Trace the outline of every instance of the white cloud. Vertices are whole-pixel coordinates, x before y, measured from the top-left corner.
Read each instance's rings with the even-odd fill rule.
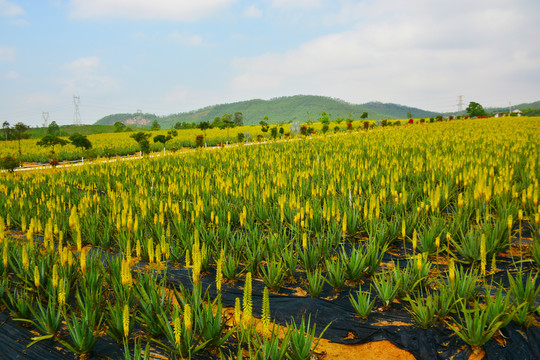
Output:
[[[68,64],[66,66],[67,69],[73,72],[82,72],[86,73],[94,71],[99,67],[100,63],[100,59],[94,55],[89,57],[79,58]]]
[[[15,79],[19,78],[19,73],[18,73],[15,71],[11,71],[7,72],[4,76],[4,78],[9,79]]]
[[[245,17],[252,18],[258,18],[262,17],[263,13],[263,12],[254,5],[252,5],[250,6],[244,10],[243,14]]]
[[[13,17],[23,15],[25,15],[25,12],[22,7],[16,4],[6,0],[0,0],[0,15],[8,17]]]
[[[0,61],[11,62],[15,61],[16,59],[16,49],[13,47],[4,47],[0,46]]]
[[[195,20],[215,12],[235,2],[237,0],[200,0],[196,1],[174,0],[156,0],[152,1],[144,0],[70,0],[71,9],[70,16],[77,18],[98,18],[105,17],[135,19],[163,19],[189,21]]]
[[[321,6],[321,0],[272,0],[272,5],[276,7],[285,8],[317,8]]]
[[[269,97],[301,93],[334,96],[353,102],[376,100],[406,103],[414,105],[433,104],[443,105],[441,99],[460,95],[464,88],[471,96],[494,98],[501,92],[525,95],[523,89],[540,91],[536,74],[540,74],[540,47],[535,39],[540,38],[540,27],[534,24],[533,14],[524,7],[525,0],[515,3],[503,0],[492,3],[490,8],[478,5],[462,7],[465,0],[434,2],[423,0],[407,2],[389,0],[360,5],[369,19],[357,17],[348,30],[319,37],[287,51],[233,59],[233,66],[237,71],[230,87],[240,96],[257,91],[257,96]],[[442,111],[455,110],[455,100],[446,101],[451,108]],[[508,84],[513,88],[503,88]],[[463,8],[469,8],[464,14]],[[342,21],[353,21],[349,18]]]
[[[168,39],[172,40],[181,44],[181,45],[192,46],[197,46],[202,45],[203,41],[202,37],[198,35],[189,35],[175,31],[166,36]]]

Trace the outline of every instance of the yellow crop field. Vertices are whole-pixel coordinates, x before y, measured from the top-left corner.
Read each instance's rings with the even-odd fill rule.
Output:
[[[435,327],[451,339],[445,354],[456,355],[467,345],[477,352],[502,330],[512,334],[537,327],[539,311],[540,221],[540,118],[515,118],[462,120],[358,129],[363,123],[356,121],[348,131],[320,133],[321,124],[312,124],[317,134],[276,141],[185,152],[168,152],[168,156],[115,163],[91,163],[85,166],[40,172],[0,174],[0,274],[0,300],[17,321],[30,324],[42,337],[36,341],[50,341],[76,354],[87,354],[105,337],[122,348],[143,351],[148,341],[159,355],[171,358],[221,358],[292,359],[325,358],[316,337],[336,339],[353,338],[365,343],[358,328],[376,329],[375,322],[396,317],[411,324],[399,330],[401,334]],[[96,149],[108,147],[137,150],[135,141],[124,133],[89,136]],[[201,130],[182,130],[168,146],[189,146]],[[206,136],[216,142],[226,142],[226,130],[211,129]],[[230,129],[232,139],[239,131],[269,137],[256,127]],[[44,155],[31,139],[23,142],[24,152]],[[57,153],[77,151],[67,146]],[[287,327],[278,331],[273,322]],[[523,346],[537,346],[523,339]],[[17,151],[12,147],[1,153]]]

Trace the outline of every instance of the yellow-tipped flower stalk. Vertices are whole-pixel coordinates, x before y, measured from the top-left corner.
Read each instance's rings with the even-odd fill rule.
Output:
[[[40,276],[39,269],[37,265],[35,265],[34,270],[34,284],[36,288],[39,288],[40,284]]]
[[[243,306],[242,323],[244,328],[248,328],[251,323],[252,319],[252,276],[250,271],[246,275],[243,298]]]
[[[413,248],[413,253],[416,252],[417,246],[417,241],[418,241],[417,237],[417,233],[416,228],[413,232],[412,244]]]
[[[83,276],[85,276],[87,264],[86,258],[87,250],[85,247],[81,252],[80,255],[80,265]]]
[[[417,256],[417,268],[419,273],[421,273],[423,264],[423,258],[421,253],[418,253]]]
[[[53,265],[52,278],[52,284],[55,289],[58,287],[59,283],[58,266],[59,265],[55,264]]]
[[[262,331],[263,335],[265,338],[269,338],[270,334],[270,309],[269,294],[267,286],[266,288],[265,286],[263,294],[262,307],[262,314],[261,318],[262,322]]]
[[[126,304],[125,303],[123,310],[123,315],[122,320],[123,318],[123,323],[124,337],[127,338],[129,334],[129,327],[130,323],[129,318],[129,306]]]
[[[180,348],[181,344],[181,321],[179,316],[176,316],[174,320],[174,328],[175,346],[178,348],[176,349]]]
[[[191,307],[189,303],[186,303],[184,309],[184,325],[185,331],[190,332],[192,328],[192,314]]]
[[[302,248],[305,250],[307,247],[307,233],[304,232],[302,236]]]
[[[448,266],[449,272],[449,280],[452,282],[454,282],[455,278],[455,265],[454,260],[455,259],[451,258]]]
[[[241,307],[240,299],[237,297],[235,300],[234,319],[237,326],[241,325],[242,312]]]
[[[222,270],[224,259],[224,251],[225,250],[221,249],[220,254],[220,256],[217,263],[216,272],[216,288],[218,293],[221,293],[222,285],[222,279],[223,277]]]
[[[128,261],[124,259],[123,258],[121,265],[121,275],[122,285],[130,287],[132,286],[133,282],[130,265]]]
[[[66,298],[65,285],[63,280],[61,280],[59,285],[58,292],[58,301],[60,306],[63,306],[65,303]]]
[[[486,272],[486,238],[485,234],[482,234],[481,239],[480,245],[481,265],[481,272],[482,276],[485,276]]]
[[[22,263],[25,270],[28,270],[29,264],[29,260],[27,251],[25,246],[23,246],[22,251]]]

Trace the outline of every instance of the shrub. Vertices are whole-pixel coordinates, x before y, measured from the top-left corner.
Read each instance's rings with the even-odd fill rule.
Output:
[[[387,119],[383,119],[381,122],[381,126],[385,127],[386,126],[388,125],[388,121]]]
[[[353,123],[349,122],[347,124],[347,130],[351,131],[352,129],[352,124]]]
[[[364,121],[363,124],[363,126],[365,130],[369,129],[369,123],[368,121]]]
[[[423,118],[421,118],[419,122],[422,124],[423,123],[425,123],[425,119]]]
[[[11,156],[7,156],[3,158],[2,158],[0,162],[0,168],[8,170],[9,172],[13,172],[15,168],[19,166],[19,161],[13,157]]]
[[[196,148],[197,147],[203,147],[204,143],[204,136],[202,135],[197,135],[195,141]]]
[[[245,136],[243,132],[239,132],[237,135],[237,138],[238,142],[244,142],[245,138]]]
[[[414,124],[414,120],[413,119],[409,119],[408,124]]]
[[[308,135],[308,127],[306,125],[302,125],[300,128],[300,131],[301,135],[305,135],[304,136]]]

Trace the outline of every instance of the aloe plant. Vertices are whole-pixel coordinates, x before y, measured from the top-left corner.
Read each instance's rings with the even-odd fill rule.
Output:
[[[286,325],[289,329],[290,334],[288,358],[292,360],[303,360],[311,358],[312,355],[322,336],[330,324],[321,332],[317,341],[315,341],[315,336],[316,326],[314,323],[312,328],[310,322],[310,318],[309,316],[306,324],[304,317],[302,317],[301,325],[298,328],[294,321]]]
[[[286,358],[289,347],[290,338],[292,333],[290,331],[286,331],[282,339],[278,335],[278,331],[274,325],[269,337],[261,337],[257,336],[253,337],[253,344],[255,348],[254,354],[250,356],[251,359],[262,360],[272,359],[273,360],[281,360]]]
[[[437,319],[435,315],[437,312],[437,304],[435,300],[431,294],[425,296],[421,294],[411,297],[408,299],[411,309],[406,310],[411,314],[413,318],[421,327],[425,329],[433,326]]]
[[[307,285],[308,293],[313,297],[318,297],[322,291],[324,284],[325,280],[321,270],[319,269],[312,271],[308,271],[306,272],[307,278],[307,282],[306,287]]]
[[[139,339],[135,339],[134,344],[133,356],[132,358],[131,354],[127,340],[124,343],[124,360],[149,360],[150,358],[150,341],[147,341],[144,351],[142,349],[142,341]]]
[[[385,306],[389,306],[392,301],[393,301],[400,291],[401,279],[395,281],[390,272],[385,272],[374,276],[372,279],[372,286]]]
[[[341,264],[339,260],[334,261],[326,260],[326,265],[327,275],[325,280],[328,284],[334,288],[334,291],[338,292],[342,291],[343,287],[345,283],[345,273]]]
[[[344,247],[341,248],[340,257],[341,261],[344,265],[344,269],[346,277],[348,280],[356,282],[360,280],[364,272],[366,267],[365,263],[366,259],[366,256],[361,249],[357,247],[353,247],[350,254],[348,256]]]
[[[260,273],[263,280],[270,290],[274,291],[278,291],[282,284],[284,279],[285,274],[283,270],[283,265],[280,260],[276,260],[272,258],[264,265],[260,265]]]
[[[452,322],[446,322],[449,327],[464,341],[472,347],[474,352],[478,353],[481,347],[503,326],[504,321],[499,319],[503,314],[490,320],[489,319],[488,310],[485,308],[481,309],[480,305],[475,301],[473,310],[467,309],[464,304],[461,312],[460,323]]]
[[[356,291],[356,298],[352,294],[349,296],[350,302],[357,314],[363,319],[367,319],[373,308],[376,299],[371,300],[371,292]]]
[[[81,316],[80,320],[74,313],[69,319],[64,313],[64,320],[67,325],[70,338],[69,340],[60,339],[59,341],[67,348],[74,353],[82,355],[88,353],[92,350],[99,338],[99,336],[95,331],[100,327],[103,316],[103,314],[94,322]]]
[[[508,272],[508,277],[510,284],[510,291],[514,297],[515,301],[521,304],[526,303],[528,309],[534,309],[537,298],[540,293],[540,286],[537,286],[538,272],[533,278],[532,272],[529,272],[527,276],[523,282],[523,274],[521,270],[519,270],[515,278]]]

